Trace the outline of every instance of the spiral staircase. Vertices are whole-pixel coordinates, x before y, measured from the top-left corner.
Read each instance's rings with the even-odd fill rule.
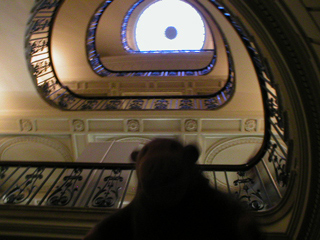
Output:
[[[0,24],[3,34],[1,40],[1,72],[0,149],[0,239],[81,239],[92,226],[105,216],[128,204],[135,194],[136,183],[133,164],[124,160],[133,147],[139,147],[155,137],[167,137],[198,144],[203,151],[197,165],[214,187],[246,202],[260,223],[267,239],[319,239],[320,207],[320,123],[319,73],[320,37],[320,3],[311,0],[243,1],[186,0],[201,13],[208,31],[203,49],[199,51],[157,52],[143,53],[134,47],[134,21],[145,7],[154,1],[101,1],[49,0],[29,2],[16,0],[0,2]]]

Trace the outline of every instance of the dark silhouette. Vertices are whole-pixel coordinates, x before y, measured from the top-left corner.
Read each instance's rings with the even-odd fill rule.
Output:
[[[206,178],[200,173],[195,164],[199,156],[198,149],[192,145],[183,147],[179,142],[168,139],[156,139],[144,146],[140,152],[134,152],[130,155],[135,162],[138,179],[138,189],[134,200],[126,207],[120,210],[113,215],[105,219],[90,231],[84,240],[121,239],[153,240],[160,239],[212,239],[257,240],[261,238],[257,225],[252,217],[239,202],[228,196],[211,188]]]

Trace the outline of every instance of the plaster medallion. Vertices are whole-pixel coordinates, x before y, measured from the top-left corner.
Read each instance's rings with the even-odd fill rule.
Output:
[[[79,132],[84,131],[85,127],[84,121],[83,120],[75,119],[77,120],[73,120],[73,130],[77,132]]]
[[[245,131],[252,132],[252,131],[256,131],[257,129],[257,120],[253,119],[249,119],[245,121],[244,126]]]
[[[140,130],[140,125],[138,120],[128,120],[127,124],[127,128],[129,132],[136,132]]]
[[[32,120],[25,119],[21,119],[20,121],[20,125],[21,131],[25,131],[27,132],[32,131],[33,127],[33,125],[31,121]]]
[[[185,130],[189,132],[192,132],[197,131],[198,127],[198,125],[197,120],[191,119],[189,119],[185,121]]]

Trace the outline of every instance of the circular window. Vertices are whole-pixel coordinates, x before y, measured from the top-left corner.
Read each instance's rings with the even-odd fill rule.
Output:
[[[201,50],[203,47],[205,39],[205,27],[202,18],[195,8],[185,2],[178,0],[162,0],[152,4],[143,11],[137,21],[134,34],[137,47],[138,47],[139,51],[159,51],[188,50]]]

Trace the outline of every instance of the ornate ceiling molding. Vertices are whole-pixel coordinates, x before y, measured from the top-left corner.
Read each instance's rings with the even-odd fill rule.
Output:
[[[2,159],[2,155],[4,154],[6,150],[18,144],[25,143],[35,143],[39,145],[40,148],[42,144],[53,149],[61,155],[66,162],[72,162],[73,158],[68,148],[60,142],[57,140],[51,138],[34,136],[19,136],[21,137],[17,137],[7,138],[2,140],[2,144],[0,146],[0,159]]]
[[[187,121],[186,119],[184,123],[185,129],[185,131],[190,132],[196,132],[198,129],[198,121],[194,119],[187,119]]]
[[[234,146],[248,144],[260,144],[260,146],[263,142],[263,138],[255,137],[242,137],[244,138],[229,139],[225,141],[220,142],[214,145],[209,149],[204,161],[205,164],[215,164],[214,161],[216,156],[223,151]]]
[[[123,138],[117,139],[116,142],[136,142],[142,144],[140,145],[144,145],[151,141],[152,140],[148,138],[138,137],[125,137]]]
[[[140,124],[139,120],[133,119],[131,119],[127,121],[127,128],[128,132],[139,132],[140,130]]]

